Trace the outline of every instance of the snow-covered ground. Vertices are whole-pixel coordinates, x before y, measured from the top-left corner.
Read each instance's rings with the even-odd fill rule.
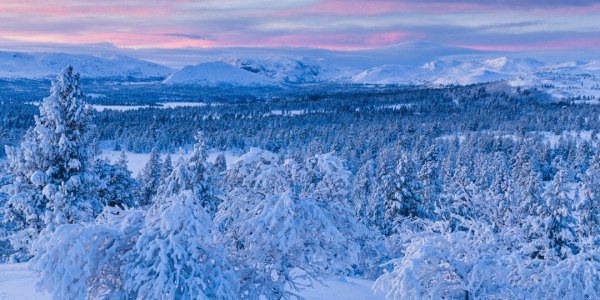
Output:
[[[380,292],[375,295],[371,289],[373,281],[344,277],[337,277],[329,279],[325,282],[326,286],[316,283],[314,287],[305,290],[300,294],[308,300],[335,300],[339,299],[356,300],[375,300],[384,299],[384,294]],[[0,264],[0,300],[42,300],[51,299],[51,295],[36,292],[35,287],[36,278],[34,273],[28,269],[26,263],[21,263],[17,264]]]
[[[40,300],[51,299],[50,295],[36,292],[35,285],[36,280],[33,272],[27,269],[27,266],[24,262],[19,264],[0,264],[0,300]]]

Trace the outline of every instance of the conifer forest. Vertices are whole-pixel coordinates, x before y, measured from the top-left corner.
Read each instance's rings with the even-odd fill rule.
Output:
[[[600,295],[600,105],[574,98],[557,100],[541,90],[512,87],[502,81],[468,85],[423,86],[337,84],[278,87],[166,86],[150,82],[127,85],[82,78],[68,66],[53,80],[9,80],[2,82],[0,109],[0,218],[0,260],[6,263],[26,263],[38,276],[38,287],[56,299],[298,299],[302,291],[335,275],[374,280],[373,290],[390,299],[597,299]],[[135,175],[129,167],[128,154],[148,157]],[[118,104],[130,109],[97,109]],[[168,106],[175,102],[196,103],[192,106]],[[115,159],[108,159],[106,152],[121,152]],[[101,91],[106,97],[86,96]]]

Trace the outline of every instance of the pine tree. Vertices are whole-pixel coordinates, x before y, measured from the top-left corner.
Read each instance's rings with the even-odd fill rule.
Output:
[[[545,228],[547,232],[547,237],[550,243],[550,250],[555,250],[552,254],[561,257],[565,256],[576,251],[575,220],[572,212],[573,200],[569,195],[570,190],[568,181],[569,175],[569,171],[561,157],[557,156],[553,163],[556,167],[557,171],[552,182],[548,184],[543,196],[546,200],[546,209],[542,216],[545,218]]]
[[[472,219],[476,216],[480,215],[481,209],[478,205],[476,190],[473,177],[473,169],[471,163],[473,159],[471,154],[467,153],[466,146],[462,145],[456,163],[455,169],[452,177],[445,188],[443,200],[446,201],[438,204],[436,208],[438,214],[443,218],[447,220],[453,219],[456,221],[456,217]],[[451,226],[455,226],[457,222],[451,222]]]
[[[418,173],[419,180],[423,187],[422,192],[424,209],[425,207],[430,215],[433,211],[436,203],[437,203],[443,192],[443,183],[440,177],[441,168],[440,163],[439,152],[436,146],[432,145],[427,151],[423,160],[422,166]]]
[[[173,166],[171,156],[170,152],[169,154],[168,152],[162,165],[161,174],[161,184],[163,184],[165,183],[167,178],[171,173],[173,170]]]
[[[357,219],[369,227],[373,227],[373,223],[369,216],[370,205],[369,200],[372,199],[372,195],[375,191],[375,173],[376,171],[374,159],[368,159],[360,168],[354,178],[353,191],[352,195]]]
[[[21,253],[25,252],[32,240],[46,227],[51,233],[57,226],[67,223],[71,224],[93,220],[102,210],[102,204],[97,199],[98,186],[97,177],[90,170],[92,154],[89,135],[91,127],[89,107],[83,101],[83,94],[79,87],[79,75],[73,73],[72,67],[66,66],[53,83],[50,96],[44,99],[40,108],[40,116],[35,118],[35,127],[29,130],[19,148],[6,147],[9,163],[9,172],[15,176],[14,182],[2,188],[10,197],[5,208],[5,217],[8,222],[13,222],[18,233],[13,240],[13,246]]]
[[[593,154],[590,143],[585,140],[581,140],[578,145],[575,152],[574,171],[574,175],[576,178],[580,175],[584,175],[590,164],[590,158]]]
[[[575,208],[578,212],[578,230],[583,237],[588,238],[597,239],[600,226],[600,149],[598,149],[592,159],[589,167],[581,178],[580,187],[583,193],[581,200],[577,203]]]
[[[214,228],[210,217],[204,210],[199,199],[190,190],[185,190],[162,201],[155,202],[156,208],[147,215],[145,225],[133,249],[123,257],[125,265],[120,269],[125,276],[124,288],[130,293],[129,298],[146,299],[237,299],[237,279],[231,265],[228,261],[226,249],[216,241],[218,232]]]
[[[124,254],[131,251],[144,224],[144,212],[136,210],[124,210],[106,206],[104,211],[96,218],[95,222],[88,224],[66,224],[59,227],[49,238],[47,243],[35,243],[37,255],[33,257],[29,264],[30,269],[38,273],[37,287],[42,289],[56,299],[129,299],[123,284],[124,275],[120,270],[124,263],[122,259]]]
[[[328,274],[337,274],[348,269],[360,246],[354,240],[362,235],[361,228],[354,221],[351,211],[342,205],[347,195],[347,173],[340,160],[329,154],[313,156],[303,166],[288,158],[281,166],[273,153],[252,149],[242,156],[234,167],[227,172],[227,177],[235,181],[241,176],[245,179],[228,192],[215,218],[229,243],[229,248],[238,263],[242,290],[242,298],[255,299],[262,298],[271,299],[292,298],[295,291],[299,291]]]
[[[106,160],[100,158],[94,159],[93,170],[99,177],[99,182],[101,187],[98,193],[98,197],[104,205],[113,206],[118,206],[122,208],[131,208],[135,206],[137,201],[137,192],[141,186],[139,182],[131,177],[131,172],[127,168],[127,157],[123,151],[117,161],[113,164]]]
[[[488,191],[488,198],[492,203],[487,207],[491,208],[483,211],[488,213],[489,222],[496,226],[495,229],[499,230],[505,226],[510,226],[518,222],[515,218],[515,208],[518,204],[516,198],[515,185],[511,176],[510,173],[511,172],[506,155],[502,152],[496,152],[494,155],[493,165],[487,167],[495,173],[494,178]]]
[[[162,162],[159,154],[157,149],[153,148],[150,154],[149,160],[141,171],[140,175],[143,186],[141,190],[140,201],[138,205],[142,206],[146,206],[152,203],[152,198],[156,195],[160,182],[162,166]]]
[[[517,180],[519,199],[520,199],[519,208],[519,216],[522,218],[532,215],[539,215],[542,211],[544,202],[541,196],[543,191],[541,168],[535,154],[529,152],[533,149],[524,146],[519,152],[515,164],[515,168]]]
[[[213,167],[214,169],[217,174],[218,175],[226,171],[227,169],[227,164],[226,159],[224,153],[220,153],[216,158]]]
[[[160,186],[157,192],[163,198],[167,198],[184,190],[191,190],[201,202],[205,210],[212,216],[216,213],[220,200],[215,196],[210,183],[209,165],[206,160],[207,156],[204,147],[204,142],[202,133],[201,132],[196,135],[197,142],[194,146],[194,150],[190,156],[186,159],[180,158],[175,167],[165,181],[166,183]]]
[[[417,177],[417,172],[415,163],[409,157],[406,153],[403,153],[398,163],[395,173],[386,180],[387,188],[384,203],[386,210],[384,217],[385,223],[385,231],[389,234],[396,232],[399,223],[401,218],[411,217],[412,218],[417,217],[421,218],[427,216],[427,213],[423,206],[422,200],[419,195],[421,191],[422,187]]]

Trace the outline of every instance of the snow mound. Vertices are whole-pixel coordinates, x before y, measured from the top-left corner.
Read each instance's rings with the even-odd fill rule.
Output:
[[[192,84],[212,86],[222,85],[223,84],[236,86],[267,85],[272,85],[276,84],[273,80],[265,76],[244,70],[223,62],[209,62],[200,64],[193,66],[186,66],[180,70],[172,74],[162,82],[166,84]]]
[[[91,78],[134,78],[138,79],[151,78],[163,78],[174,72],[170,68],[150,62],[123,56],[98,57],[86,55],[55,53],[32,53],[10,52],[0,52],[0,78],[42,78],[55,76],[63,68],[67,65],[71,65],[82,77]]]

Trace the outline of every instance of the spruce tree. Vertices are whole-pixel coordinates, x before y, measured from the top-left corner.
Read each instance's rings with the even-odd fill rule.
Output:
[[[546,200],[546,209],[543,215],[545,222],[545,227],[549,244],[549,250],[555,250],[553,254],[563,258],[568,254],[577,251],[576,245],[575,224],[575,220],[573,216],[572,208],[574,204],[570,195],[569,178],[569,170],[560,156],[557,156],[553,163],[557,167],[557,172],[554,177],[553,181],[548,184],[543,196]]]
[[[400,218],[407,217],[423,217],[427,216],[427,212],[423,207],[422,199],[419,195],[421,191],[422,187],[417,177],[417,172],[415,163],[409,157],[406,153],[403,153],[398,163],[395,173],[386,181],[387,186],[384,203],[386,210],[384,217],[385,223],[385,231],[389,234],[393,233],[397,231],[397,227],[400,222]]]
[[[204,140],[203,135],[200,131],[196,136],[197,142],[194,146],[194,150],[190,156],[186,159],[180,158],[173,169],[170,174],[165,180],[165,184],[158,187],[157,192],[162,198],[167,198],[179,193],[184,190],[189,190],[193,192],[199,200],[207,213],[212,217],[216,212],[220,201],[213,193],[210,183],[209,165],[207,161],[206,151],[204,148]]]
[[[578,212],[578,230],[583,237],[587,238],[596,239],[598,236],[598,230],[600,227],[600,148],[593,157],[587,170],[581,177],[580,187],[583,194],[580,201],[576,205],[576,209]]]
[[[224,153],[220,153],[216,158],[213,167],[216,173],[216,175],[219,175],[227,170],[227,164],[226,159]]]
[[[152,203],[152,198],[156,195],[160,182],[162,166],[162,162],[159,154],[157,149],[153,148],[150,154],[149,160],[141,171],[140,175],[143,186],[141,190],[140,201],[139,205],[144,206],[148,205]]]
[[[132,250],[123,257],[125,263],[121,269],[124,275],[124,287],[130,293],[128,298],[145,299],[237,299],[237,280],[233,268],[227,259],[228,252],[218,241],[218,231],[214,228],[211,218],[204,210],[199,199],[190,190],[185,190],[154,203],[154,207],[146,217],[145,224]]]
[[[374,159],[369,159],[361,166],[354,178],[353,193],[352,192],[354,206],[357,219],[369,227],[373,227],[373,221],[369,217],[370,204],[369,201],[376,188],[375,183],[375,173],[376,171]]]
[[[16,234],[12,240],[13,246],[19,253],[26,253],[31,243],[45,227],[51,232],[59,225],[67,223],[71,224],[90,221],[102,211],[102,205],[97,198],[98,187],[97,176],[90,171],[92,155],[89,135],[91,127],[89,106],[83,101],[83,96],[79,84],[79,74],[73,73],[72,67],[66,66],[53,83],[50,96],[44,99],[39,108],[40,115],[35,117],[35,127],[30,128],[19,148],[6,147],[9,164],[8,170],[16,180],[2,188],[10,197],[5,208],[5,220],[15,224]]]
[[[432,145],[427,151],[423,160],[422,166],[418,173],[419,180],[423,186],[422,192],[423,204],[429,213],[433,212],[436,203],[437,203],[443,192],[443,183],[440,175],[441,169],[440,162],[439,151],[435,145]]]
[[[161,174],[161,184],[163,184],[165,183],[167,178],[171,173],[173,170],[173,166],[171,156],[170,152],[169,154],[168,152],[162,165]]]

